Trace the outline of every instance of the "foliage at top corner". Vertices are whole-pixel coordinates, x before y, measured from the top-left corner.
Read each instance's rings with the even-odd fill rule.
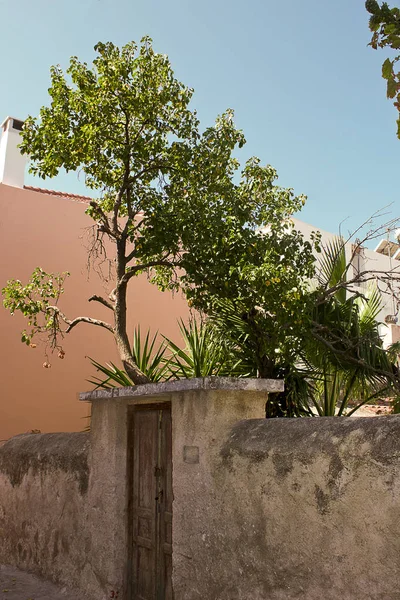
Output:
[[[369,27],[372,34],[370,45],[373,49],[386,48],[396,51],[394,58],[386,58],[382,66],[382,77],[387,81],[387,98],[392,100],[395,107],[400,114],[400,73],[396,66],[400,58],[400,8],[396,7],[390,8],[386,2],[379,3],[377,0],[366,0],[365,5],[366,9],[370,15],[369,22]],[[400,115],[397,120],[397,135],[400,139]]]
[[[240,165],[232,154],[235,148],[245,145],[244,134],[234,126],[233,111],[229,109],[217,118],[215,124],[201,133],[196,111],[189,107],[194,91],[176,79],[167,56],[155,52],[150,37],[144,37],[138,46],[134,41],[120,48],[111,43],[98,43],[92,69],[73,56],[65,75],[59,65],[51,68],[50,105],[41,109],[39,118],[29,117],[25,122],[21,150],[31,157],[31,172],[43,177],[54,177],[62,167],[69,171],[83,170],[87,185],[99,194],[99,199],[91,205],[88,212],[112,238],[123,232],[131,242],[139,237],[135,219],[144,213],[140,229],[140,244],[136,243],[135,258],[168,252],[176,253],[192,241],[194,232],[203,231],[202,242],[211,241],[216,230],[231,233],[235,228],[243,233],[244,224],[255,226],[279,221],[300,209],[304,201],[303,197],[296,198],[289,190],[275,190],[273,185],[277,175],[271,166],[262,167],[259,160],[253,157],[246,163],[239,185],[235,185],[233,178]],[[131,222],[122,232],[117,231],[115,220],[127,216]],[[113,223],[105,222],[107,213],[113,213]],[[212,232],[206,241],[205,230]]]
[[[43,177],[54,177],[62,167],[69,171],[83,170],[87,186],[99,193],[99,199],[91,204],[88,212],[96,221],[100,221],[106,233],[117,238],[116,218],[128,216],[130,222],[123,232],[131,242],[139,235],[134,222],[143,213],[146,218],[140,229],[140,244],[136,244],[135,258],[168,252],[174,254],[192,240],[194,231],[203,230],[242,228],[247,222],[253,226],[278,220],[300,209],[305,198],[295,198],[289,191],[279,204],[268,202],[277,173],[270,166],[262,167],[258,159],[251,157],[243,170],[239,186],[234,184],[234,176],[240,165],[233,155],[234,148],[245,145],[244,134],[234,126],[233,111],[229,109],[217,118],[215,124],[201,133],[196,111],[189,107],[194,90],[176,79],[167,56],[155,52],[150,38],[144,37],[139,46],[132,42],[120,48],[111,43],[98,43],[95,47],[97,55],[91,68],[73,56],[65,75],[59,65],[51,68],[50,105],[41,109],[39,118],[29,117],[25,122],[21,150],[32,158],[31,172]],[[111,212],[114,218],[112,223],[106,222],[105,216]]]

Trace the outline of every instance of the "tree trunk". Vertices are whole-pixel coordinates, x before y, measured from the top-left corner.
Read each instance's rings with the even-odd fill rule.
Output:
[[[142,372],[136,365],[131,357],[126,358],[128,359],[122,359],[123,366],[126,372],[135,385],[140,385],[145,384],[150,382],[149,378],[145,375]]]
[[[121,361],[126,372],[135,385],[142,385],[150,382],[149,378],[140,370],[133,359],[126,330],[126,319],[127,307],[126,303],[127,289],[127,283],[119,283],[125,273],[126,261],[125,253],[126,243],[123,239],[117,240],[117,285],[115,289],[115,295],[116,299],[115,306],[115,338]]]

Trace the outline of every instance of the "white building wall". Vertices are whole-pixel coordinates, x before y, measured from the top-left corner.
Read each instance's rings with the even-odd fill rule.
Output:
[[[396,323],[385,323],[385,319],[392,317],[398,318],[398,308],[392,294],[388,293],[386,286],[381,283],[379,284],[382,294],[383,308],[378,317],[380,324],[380,331],[386,347],[395,342],[400,341],[400,326]],[[389,273],[394,270],[400,274],[400,260],[392,258],[386,255],[367,248],[363,248],[360,257],[360,270],[380,271],[385,273]],[[319,231],[321,234],[321,241],[322,245],[326,244],[334,239],[337,235],[317,228],[296,218],[292,218],[295,228],[302,232],[305,237],[309,239],[312,232]],[[351,240],[346,246],[346,260],[350,262],[353,252]],[[398,283],[393,282],[393,288],[400,296],[400,287]],[[360,290],[366,290],[368,287],[368,283],[360,285]],[[353,276],[350,272],[349,277]]]

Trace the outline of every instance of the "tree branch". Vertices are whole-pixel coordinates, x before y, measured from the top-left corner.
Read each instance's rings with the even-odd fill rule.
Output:
[[[392,381],[396,388],[400,389],[400,383],[398,375],[398,371],[394,372],[390,372],[385,370],[373,367],[365,361],[361,359],[353,357],[349,354],[349,348],[342,350],[336,347],[333,343],[329,341],[321,335],[314,329],[312,332],[313,337],[317,340],[333,353],[344,357],[345,361],[361,368],[365,369],[378,376],[381,376]],[[322,330],[326,330],[328,329],[313,321],[314,328]],[[343,342],[343,339],[331,334],[331,336],[335,338],[337,342]],[[353,349],[355,348],[353,344]]]
[[[88,317],[78,317],[72,320],[68,319],[62,311],[56,306],[49,306],[45,309],[48,311],[52,311],[56,315],[64,322],[68,325],[65,333],[68,333],[78,324],[82,322],[98,326],[104,328],[108,330],[112,333],[115,331],[113,326],[101,320],[95,319]]]
[[[150,261],[150,262],[129,267],[129,271],[123,276],[119,282],[119,284],[124,284],[126,283],[139,272],[158,266],[163,266],[171,268],[171,269],[179,266],[181,264],[178,262],[163,260]]]
[[[156,158],[155,158],[151,160],[150,161],[149,165],[134,175],[133,177],[129,179],[129,184],[131,184],[140,179],[142,175],[150,171],[157,170],[167,169],[173,171],[177,170],[171,165],[159,163],[153,164],[151,164],[156,162]]]
[[[73,328],[78,324],[82,322],[98,326],[104,328],[108,330],[112,333],[114,334],[114,328],[109,324],[103,321],[95,319],[88,317],[80,317],[68,322],[68,326],[65,333],[69,333],[71,330]]]
[[[99,218],[103,227],[104,232],[108,234],[109,236],[114,237],[116,237],[115,236],[112,230],[111,231],[109,220],[106,214],[98,204],[98,203],[93,200],[89,203],[91,207],[92,207]]]
[[[128,214],[129,218],[126,222],[123,232],[123,235],[127,237],[129,233],[130,238],[134,233],[140,229],[145,222],[145,217],[144,219],[143,211],[141,211],[134,213],[131,206],[130,195],[131,191],[128,186],[127,194],[129,198],[130,211],[128,209]],[[126,258],[126,263],[133,259],[135,255],[135,247],[131,252]],[[139,214],[143,218],[135,226],[130,229],[130,224],[133,223],[137,218]]]
[[[116,197],[114,204],[113,215],[112,224],[113,222],[113,235],[114,237],[118,237],[119,232],[118,223],[118,217],[120,206],[121,208],[123,194],[125,190],[125,181],[124,182]],[[124,179],[125,180],[125,176]]]
[[[124,160],[124,177],[122,186],[118,193],[114,204],[113,217],[113,229],[116,236],[119,234],[118,221],[119,212],[122,202],[124,192],[128,191],[127,204],[128,217],[131,218],[130,194],[129,187],[130,164],[131,162],[129,124],[130,118],[128,112],[122,108],[125,116],[124,128],[125,140],[125,145],[128,150],[127,156]],[[125,231],[126,226],[122,235],[126,235]]]
[[[396,269],[400,269],[400,265],[388,271],[376,270],[366,270],[359,273],[354,277],[348,280],[344,280],[324,291],[316,300],[316,304],[321,304],[329,297],[335,294],[340,289],[345,289],[349,290],[350,286],[359,283],[365,283],[372,280],[376,280],[389,285],[392,280],[394,279],[400,283],[400,274]]]
[[[352,232],[348,234],[347,238],[342,235],[340,225],[338,238],[342,240],[336,255],[332,257],[335,261],[342,251],[346,249],[351,240],[368,225],[372,227],[363,235],[362,239],[356,239],[352,245],[351,255],[343,272],[343,281],[338,283],[335,289],[346,287],[350,284],[355,283],[363,283],[375,277],[363,278],[367,274],[382,275],[379,279],[382,281],[388,279],[383,276],[384,273],[389,274],[393,274],[396,268],[386,272],[380,271],[364,271],[359,273],[351,279],[344,281],[348,276],[348,272],[354,264],[354,260],[357,254],[361,251],[365,250],[364,244],[378,238],[380,238],[389,231],[399,226],[399,219],[395,218],[391,219],[380,225],[373,226],[377,219],[390,214],[385,210],[391,206],[387,205],[374,213]],[[325,293],[325,297],[335,291],[333,288]],[[316,273],[316,278],[321,283],[320,273]]]
[[[114,311],[115,309],[114,305],[103,297],[97,295],[93,295],[87,300],[90,302],[94,301],[98,302],[102,304],[108,308]]]

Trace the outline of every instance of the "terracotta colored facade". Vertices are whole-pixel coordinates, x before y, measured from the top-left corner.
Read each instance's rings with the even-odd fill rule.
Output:
[[[18,315],[12,317],[1,305],[0,312],[1,341],[0,348],[0,361],[2,377],[2,393],[0,401],[0,440],[7,439],[13,435],[37,429],[43,432],[60,431],[77,431],[85,428],[89,407],[77,401],[77,393],[91,388],[86,380],[95,374],[87,355],[102,362],[118,360],[112,336],[108,331],[85,324],[77,326],[65,339],[65,360],[59,360],[56,355],[50,356],[51,369],[41,367],[45,359],[43,345],[33,350],[20,342],[20,333],[25,326],[24,319]],[[84,244],[85,230],[94,223],[85,213],[86,203],[78,197],[57,195],[0,184],[0,289],[11,277],[25,282],[38,265],[48,272],[70,271],[71,275],[66,282],[65,293],[59,305],[70,318],[82,315],[108,320],[112,314],[106,307],[86,301],[94,293],[105,295],[104,286],[95,273],[87,274],[87,255]],[[159,331],[168,336],[177,338],[177,318],[188,316],[187,304],[182,297],[161,292],[142,277],[131,283],[129,302],[130,323],[128,332],[138,323],[145,332],[149,326],[153,332]]]

